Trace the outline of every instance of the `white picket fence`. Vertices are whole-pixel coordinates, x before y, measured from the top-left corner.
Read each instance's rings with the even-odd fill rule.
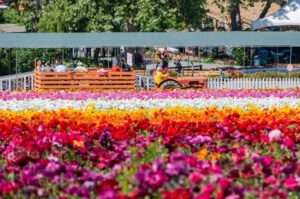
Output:
[[[33,72],[26,72],[28,73],[23,73],[5,76],[0,77],[0,91],[9,91],[22,90],[26,91],[31,90],[33,90],[34,82],[34,77]]]
[[[300,87],[300,78],[266,78],[262,79],[250,78],[238,78],[232,79],[228,78],[222,79],[218,78],[208,79],[208,89],[214,90],[223,89],[231,89],[235,90],[244,89],[275,89],[275,88],[279,89],[296,88]]]
[[[280,89],[295,88],[300,88],[300,78],[267,78],[263,79],[245,78],[237,78],[233,79],[229,78],[222,79],[218,78],[209,78],[208,81],[208,89],[212,90],[227,89],[239,90],[242,89],[272,89],[276,88]],[[33,72],[29,72],[15,75],[5,76],[0,77],[0,91],[26,90],[33,90],[34,82]],[[136,88],[141,89],[146,89],[148,90],[154,87],[153,76],[141,75],[136,75]]]

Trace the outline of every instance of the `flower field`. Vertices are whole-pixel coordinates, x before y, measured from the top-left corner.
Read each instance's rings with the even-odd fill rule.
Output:
[[[230,199],[249,198],[299,198],[300,182],[300,92],[296,90],[272,91],[187,91],[157,92],[55,93],[0,93],[0,198],[85,198],[122,199],[147,198],[188,199],[225,198]]]

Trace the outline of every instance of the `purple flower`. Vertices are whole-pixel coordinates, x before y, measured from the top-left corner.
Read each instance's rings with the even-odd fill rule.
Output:
[[[171,176],[175,176],[179,175],[183,173],[185,173],[186,169],[185,168],[185,164],[182,162],[177,162],[173,163],[169,163],[166,165],[166,169],[165,170],[166,174],[170,175]]]
[[[113,144],[109,130],[107,130],[109,129],[105,130],[101,133],[100,138],[100,143],[103,148],[112,149]]]
[[[212,140],[211,137],[207,136],[198,135],[197,137],[191,139],[190,142],[190,143],[194,145],[198,145],[202,144],[206,142],[210,142]]]

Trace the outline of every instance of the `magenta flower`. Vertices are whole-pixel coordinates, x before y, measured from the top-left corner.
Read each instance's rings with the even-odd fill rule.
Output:
[[[293,177],[290,177],[286,179],[284,185],[287,189],[294,189],[299,188],[299,184],[297,180]]]
[[[274,176],[271,176],[267,177],[264,181],[264,183],[268,184],[273,185],[276,183],[276,178]]]
[[[262,161],[261,159],[263,166],[268,167],[272,164],[273,160],[273,158],[269,156],[266,156],[262,157]]]
[[[294,141],[291,139],[287,137],[287,138],[284,139],[283,144],[285,146],[288,148],[290,148],[294,146]]]
[[[189,182],[192,184],[198,185],[196,184],[198,184],[203,180],[204,176],[199,172],[194,172],[190,174],[189,177]]]

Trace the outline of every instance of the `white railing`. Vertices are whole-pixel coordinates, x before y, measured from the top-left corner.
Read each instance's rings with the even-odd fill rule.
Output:
[[[295,88],[300,87],[300,78],[265,78],[261,79],[257,78],[237,78],[233,79],[227,78],[223,79],[217,78],[213,78],[208,80],[208,89],[214,90],[221,89],[231,89],[235,90],[244,89],[276,89],[274,88],[280,89]]]
[[[277,89],[300,88],[300,78],[261,78],[263,79],[257,78],[233,78],[235,79],[227,78],[223,79],[217,78],[212,78],[208,79],[208,89],[210,90],[227,89],[237,90],[242,89]],[[153,76],[141,75],[136,75],[136,88],[142,89],[146,89],[148,90],[154,87],[153,78]]]
[[[138,74],[136,76],[136,88],[140,89],[144,89],[148,90],[154,87],[155,85],[154,86],[154,81],[152,80],[154,80],[153,76],[146,75],[142,75]]]
[[[300,78],[265,78],[261,79],[247,78],[237,78],[233,79],[227,78],[223,79],[217,78],[209,78],[208,81],[208,89],[212,90],[225,89],[231,89],[235,90],[244,89],[272,89],[276,88],[280,89],[295,88],[300,88]],[[0,77],[0,91],[29,90],[33,90],[34,86],[34,76],[32,71],[27,73],[23,73],[14,75],[4,76]],[[150,90],[155,86],[153,80],[153,76],[141,75],[136,75],[136,88]]]
[[[34,84],[34,77],[33,72],[26,72],[28,73],[23,73],[5,76],[0,77],[0,91],[9,91],[22,90],[24,91],[33,90]]]

